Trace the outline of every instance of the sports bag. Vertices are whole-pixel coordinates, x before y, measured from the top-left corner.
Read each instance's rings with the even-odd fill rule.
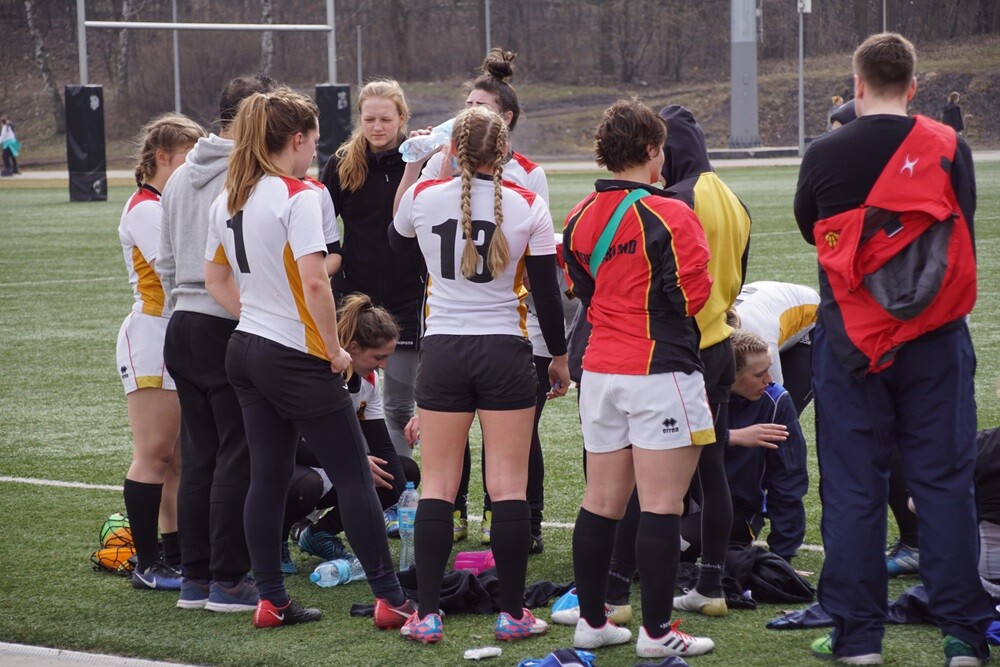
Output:
[[[895,354],[903,344],[970,313],[976,301],[976,267],[971,235],[951,183],[951,166],[957,142],[954,130],[928,118],[916,115],[914,127],[889,161],[862,206],[819,221],[813,228],[818,257],[842,317],[824,317],[836,356],[854,376],[862,376],[880,371],[892,365]]]

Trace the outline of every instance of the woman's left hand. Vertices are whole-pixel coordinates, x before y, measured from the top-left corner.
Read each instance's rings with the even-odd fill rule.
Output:
[[[392,474],[382,468],[381,466],[387,465],[387,461],[377,457],[369,455],[368,459],[374,482],[376,488],[393,489],[391,482],[394,478]]]
[[[551,384],[550,390],[546,395],[547,400],[559,397],[565,396],[569,388],[571,381],[568,370],[568,355],[564,354],[552,358],[548,370],[549,379]]]

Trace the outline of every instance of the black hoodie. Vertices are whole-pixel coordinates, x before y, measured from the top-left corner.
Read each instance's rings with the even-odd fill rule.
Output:
[[[714,282],[709,299],[695,319],[701,332],[701,349],[705,349],[728,338],[733,330],[726,322],[726,312],[735,302],[746,276],[751,219],[745,205],[714,173],[709,160],[704,133],[690,111],[683,106],[669,105],[658,113],[667,123],[667,136],[664,146],[665,159],[661,173],[665,180],[667,196],[683,201],[693,210],[701,222],[708,240],[711,258],[708,268]]]

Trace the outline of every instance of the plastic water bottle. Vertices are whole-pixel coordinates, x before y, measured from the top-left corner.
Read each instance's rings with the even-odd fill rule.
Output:
[[[400,497],[398,503],[399,529],[401,544],[399,563],[399,570],[403,571],[415,566],[414,541],[414,527],[417,508],[420,497],[413,482],[407,482],[403,493]]]
[[[455,119],[453,118],[433,128],[430,134],[415,136],[407,139],[398,147],[405,163],[419,162],[439,148],[449,144]]]
[[[349,559],[337,559],[321,563],[310,575],[311,581],[322,587],[330,587],[344,584],[365,578],[365,571],[359,560],[352,555]]]

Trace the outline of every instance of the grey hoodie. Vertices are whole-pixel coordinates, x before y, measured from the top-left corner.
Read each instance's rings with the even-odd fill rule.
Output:
[[[228,159],[233,147],[233,141],[212,134],[199,140],[187,156],[185,163],[175,171],[166,184],[162,196],[163,212],[159,255],[154,267],[162,283],[167,302],[173,311],[190,311],[230,319],[236,319],[218,304],[206,291],[204,283],[204,262],[210,206],[223,189]]]

